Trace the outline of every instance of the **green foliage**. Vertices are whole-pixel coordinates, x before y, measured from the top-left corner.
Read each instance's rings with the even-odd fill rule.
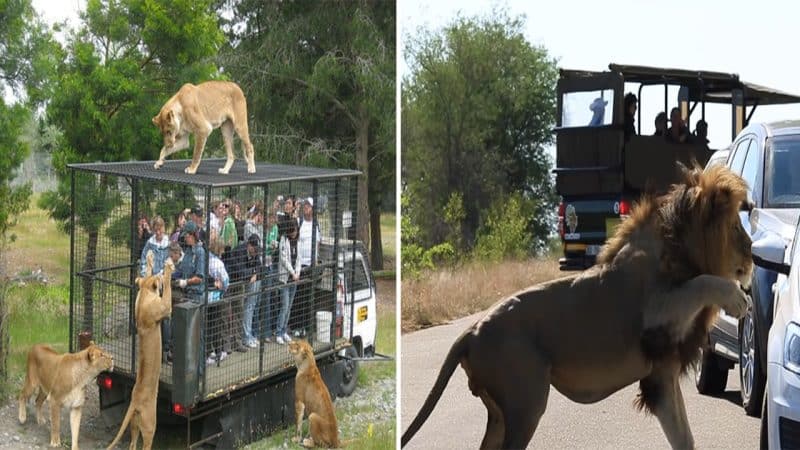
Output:
[[[53,154],[53,164],[59,177],[57,190],[43,194],[39,202],[66,232],[69,228],[71,187],[67,163],[155,159],[162,142],[157,128],[152,125],[151,119],[169,97],[185,82],[199,82],[212,78],[217,72],[212,59],[224,38],[217,25],[216,16],[210,11],[211,1],[179,0],[89,0],[82,16],[82,26],[69,35],[66,52],[68,56],[58,67],[58,84],[48,109],[48,120],[63,131],[61,142]],[[91,209],[75,212],[77,224],[87,230],[97,230],[109,212],[121,202],[113,180],[101,177],[76,179],[76,192],[91,192],[97,197],[88,202],[77,202]],[[91,183],[93,190],[81,184]]]
[[[496,262],[508,258],[522,259],[531,253],[531,246],[532,238],[528,226],[534,207],[535,201],[525,199],[516,194],[511,196],[505,204],[499,202],[494,204],[490,210],[479,232],[474,252],[475,256],[481,260]]]
[[[220,63],[231,77],[239,82],[248,98],[251,136],[259,159],[287,163],[358,169],[364,174],[359,180],[358,239],[370,243],[370,235],[378,238],[380,230],[369,231],[370,218],[387,209],[387,198],[394,198],[395,138],[395,24],[395,1],[361,1],[267,2],[232,0],[224,3],[233,9],[233,18],[222,23],[230,39],[230,47],[223,50]],[[369,248],[374,252],[381,241],[377,238]]]
[[[405,212],[409,209],[408,197],[405,192],[401,196],[401,237],[402,273],[404,277],[415,278],[424,270],[432,270],[439,264],[452,264],[456,259],[456,248],[449,242],[441,243],[426,249],[418,240],[420,229],[410,220],[410,216]],[[455,217],[458,217],[458,209],[455,205],[451,205],[451,211]]]
[[[531,45],[523,36],[524,18],[511,18],[501,11],[484,18],[458,18],[439,32],[422,29],[407,37],[406,53],[411,74],[403,81],[402,107],[403,179],[409,197],[411,221],[419,227],[418,242],[423,248],[452,240],[444,211],[454,191],[461,194],[465,214],[461,224],[462,247],[473,248],[487,210],[497,201],[506,199],[510,193],[523,193],[528,197],[540,199],[527,226],[533,238],[533,247],[541,246],[549,233],[549,212],[555,207],[555,196],[549,171],[552,164],[544,148],[552,141],[551,130],[555,122],[557,66],[544,48]]]

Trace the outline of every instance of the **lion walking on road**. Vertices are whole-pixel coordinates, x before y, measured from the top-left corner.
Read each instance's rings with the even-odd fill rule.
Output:
[[[452,346],[428,397],[400,441],[405,446],[431,413],[459,363],[466,372],[472,394],[481,398],[488,411],[488,421],[481,449],[526,448],[546,408],[550,385],[572,400],[581,403],[595,403],[630,384],[639,381],[638,406],[656,415],[672,448],[695,448],[678,379],[696,359],[720,307],[738,318],[746,312],[748,300],[740,285],[748,287],[753,268],[750,239],[739,220],[739,208],[748,206],[746,182],[723,166],[704,172],[698,168],[684,170],[685,180],[661,198],[643,198],[602,250],[596,266],[580,274],[533,286],[494,305],[483,318],[466,330]]]

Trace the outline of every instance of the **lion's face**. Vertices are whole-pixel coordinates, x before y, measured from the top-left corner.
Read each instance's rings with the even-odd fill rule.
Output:
[[[289,353],[293,356],[298,367],[303,365],[308,361],[314,359],[313,350],[308,342],[303,340],[294,340],[288,343],[288,349]]]
[[[747,198],[747,186],[741,178],[723,166],[695,174],[697,184],[690,189],[694,191],[695,198],[690,213],[692,226],[685,235],[686,247],[693,262],[702,272],[740,281],[745,288],[750,285],[753,268],[751,244],[751,240],[744,228],[738,212],[748,205]]]
[[[174,113],[171,109],[159,111],[159,114],[153,117],[152,121],[160,130],[163,137],[164,147],[168,150],[172,149],[175,145],[176,138],[180,137],[178,133],[180,126],[179,118]]]
[[[113,370],[113,356],[103,351],[103,349],[94,344],[90,344],[87,348],[87,357],[90,365],[99,371],[109,371]]]

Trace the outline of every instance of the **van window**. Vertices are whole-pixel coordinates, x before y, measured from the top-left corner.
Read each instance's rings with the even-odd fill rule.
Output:
[[[562,97],[562,108],[561,127],[574,127],[597,126],[611,125],[613,120],[614,102],[614,90],[604,90],[564,93]]]
[[[730,169],[735,173],[740,175],[742,168],[747,152],[748,147],[752,139],[744,139],[738,143],[735,149],[735,152],[731,161]]]
[[[796,174],[795,170],[800,164],[800,136],[780,136],[772,139],[768,144],[768,157],[765,180],[767,200],[767,205],[773,207],[796,208],[800,205],[800,175]]]
[[[747,153],[743,167],[741,177],[747,182],[749,195],[751,199],[759,203],[760,195],[756,195],[754,188],[756,185],[760,167],[761,169],[760,158],[760,154],[758,146],[754,140],[750,140],[751,144]]]
[[[345,266],[344,276],[347,283],[351,285],[349,290],[353,292],[364,289],[369,289],[370,285],[369,280],[364,265],[361,260],[357,259],[353,265],[353,261],[348,261]]]

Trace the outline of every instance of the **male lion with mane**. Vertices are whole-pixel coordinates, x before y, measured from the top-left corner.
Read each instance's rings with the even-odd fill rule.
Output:
[[[678,379],[695,362],[720,307],[738,318],[745,313],[749,300],[739,284],[748,287],[752,271],[751,242],[740,221],[738,211],[747,206],[745,182],[723,166],[703,172],[698,167],[682,170],[686,179],[660,198],[644,197],[603,248],[596,265],[582,273],[533,286],[495,304],[482,319],[467,329],[454,343],[423,406],[402,437],[405,446],[430,415],[459,362],[467,374],[472,394],[481,398],[488,411],[488,422],[481,449],[524,448],[529,443],[546,407],[550,385],[575,402],[592,404],[639,380],[638,407],[656,415],[672,448],[695,448]]]
[[[32,394],[39,390],[35,401],[37,424],[44,424],[42,406],[46,399],[50,401],[51,431],[50,446],[57,447],[61,445],[60,436],[60,418],[62,407],[70,407],[71,450],[78,450],[82,407],[85,401],[85,386],[98,376],[100,372],[113,370],[113,356],[106,353],[92,342],[87,348],[79,352],[60,354],[47,345],[37,344],[30,349],[27,359],[27,369],[24,385],[18,397],[18,419],[23,425],[27,419],[27,403]]]
[[[218,172],[227,175],[234,161],[233,148],[233,131],[241,138],[248,173],[255,173],[254,150],[249,138],[246,99],[241,89],[236,83],[224,81],[209,81],[195,85],[188,83],[183,85],[177,93],[167,101],[152,121],[162,132],[164,145],[153,168],[158,169],[163,165],[166,157],[189,146],[189,134],[194,134],[195,140],[192,163],[183,171],[188,174],[195,174],[200,162],[206,141],[212,130],[221,127],[227,158],[225,165]]]

